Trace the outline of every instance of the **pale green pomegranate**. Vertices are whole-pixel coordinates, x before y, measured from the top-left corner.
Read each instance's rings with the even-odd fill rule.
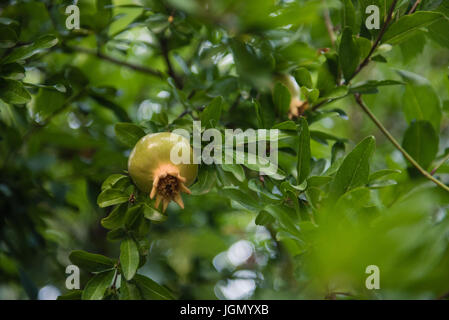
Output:
[[[157,209],[162,202],[164,212],[172,199],[182,208],[184,208],[183,200],[180,195],[181,191],[190,194],[190,190],[187,187],[193,183],[197,176],[198,170],[198,165],[193,163],[193,151],[188,140],[180,135],[168,132],[149,134],[141,138],[134,147],[128,159],[128,171],[132,179],[139,189],[144,192],[149,194],[151,199],[156,198],[155,206]],[[182,155],[181,150],[185,151],[189,151],[190,155],[184,163],[176,164],[171,161],[173,154]]]

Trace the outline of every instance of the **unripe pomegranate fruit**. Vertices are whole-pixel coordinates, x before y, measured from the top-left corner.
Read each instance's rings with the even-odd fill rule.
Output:
[[[290,107],[288,115],[289,119],[297,118],[302,115],[309,106],[307,101],[302,101],[300,98],[300,89],[294,77],[288,74],[280,74],[275,76],[275,80],[280,82],[287,87],[289,91],[291,96]]]
[[[168,132],[149,134],[141,138],[134,147],[128,159],[128,171],[132,179],[138,188],[142,191],[149,194],[151,199],[156,198],[155,207],[158,208],[161,202],[163,206],[162,211],[165,211],[169,203],[173,200],[182,208],[184,208],[183,200],[180,195],[181,191],[190,194],[191,192],[187,187],[193,183],[198,173],[198,165],[193,163],[193,151],[188,140],[180,135]],[[183,163],[174,164],[171,160],[172,151],[180,157],[181,152],[190,151],[190,160],[188,164]]]

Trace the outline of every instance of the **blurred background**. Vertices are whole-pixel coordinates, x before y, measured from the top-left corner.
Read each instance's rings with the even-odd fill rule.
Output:
[[[0,299],[53,299],[67,291],[65,284],[69,253],[77,248],[118,258],[119,244],[105,240],[107,231],[99,223],[111,210],[97,207],[97,197],[106,176],[125,171],[130,149],[116,140],[113,126],[118,122],[136,122],[150,130],[166,127],[185,110],[185,98],[193,108],[199,108],[216,96],[224,96],[225,105],[221,122],[227,128],[258,128],[251,98],[258,92],[266,96],[273,72],[289,72],[300,67],[308,68],[315,85],[321,67],[326,60],[320,49],[334,47],[324,21],[329,13],[337,38],[340,33],[342,1],[196,0],[147,0],[79,1],[81,30],[67,30],[65,8],[74,1],[32,1],[8,0],[0,4],[0,36],[8,28],[16,31],[13,46],[2,40],[0,50],[2,59],[11,55],[13,49],[31,44],[47,34],[58,38],[57,44],[34,50],[13,71],[1,69],[4,78],[20,80],[30,95],[29,99],[8,103],[8,94],[14,92],[3,82],[0,91]],[[299,242],[270,225],[255,225],[256,213],[223,196],[215,184],[206,194],[184,197],[185,211],[172,204],[168,208],[168,221],[150,226],[148,261],[139,272],[166,286],[182,299],[295,299],[354,298],[432,299],[440,297],[449,291],[448,213],[449,195],[407,171],[407,164],[400,154],[359,109],[352,96],[328,104],[325,108],[343,110],[310,125],[311,129],[321,131],[347,140],[346,152],[368,135],[376,136],[376,151],[371,162],[372,171],[388,168],[401,171],[370,198],[377,210],[363,208],[363,218],[355,220],[331,218],[318,226],[309,224],[300,227],[304,236]],[[449,147],[449,46],[429,37],[424,30],[417,30],[415,35],[397,46],[384,45],[379,51],[386,62],[372,62],[357,76],[357,80],[402,79],[396,70],[407,70],[428,79],[439,100],[443,114],[439,135],[439,159],[445,156]],[[378,88],[378,93],[365,95],[365,102],[397,139],[401,139],[408,125],[403,113],[404,85]],[[381,271],[381,292],[371,292],[364,287],[366,265],[377,264]],[[332,145],[311,140],[312,157],[330,165]],[[235,38],[243,39],[252,45],[259,60],[242,55]],[[136,70],[135,65],[169,73],[172,83],[146,70]],[[439,168],[438,177],[448,183],[449,164]],[[356,194],[343,210],[349,211],[358,205]],[[352,1],[357,11],[356,23],[361,24],[360,2]],[[410,8],[414,1],[400,1],[399,10]],[[430,10],[438,8],[442,1],[429,1]],[[66,99],[81,89],[83,93],[71,102]],[[91,275],[81,272],[82,287]],[[379,218],[373,222],[367,218],[374,214]]]

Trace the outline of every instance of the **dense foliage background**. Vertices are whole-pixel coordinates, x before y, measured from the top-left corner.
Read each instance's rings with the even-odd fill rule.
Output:
[[[8,0],[0,4],[0,299],[54,298],[63,293],[78,298],[282,299],[364,298],[417,299],[444,298],[449,290],[449,194],[447,189],[449,166],[445,161],[449,152],[449,7],[447,1],[437,0],[244,0],[115,0],[45,1]],[[202,165],[191,196],[184,196],[185,211],[171,203],[165,215],[155,210],[149,198],[135,190],[125,171],[130,150],[143,134],[183,128],[192,131],[192,120],[201,120],[204,127],[229,128],[280,128],[278,176],[260,176],[255,165]],[[303,117],[288,117],[290,94],[282,84],[274,85],[279,74],[291,74],[301,87],[301,100],[308,102]],[[66,266],[73,263],[81,267],[81,291],[66,290]],[[372,3],[380,6],[381,30],[367,30],[365,8]],[[77,2],[80,9],[80,30],[67,30],[65,7]],[[366,266],[377,265],[380,270],[380,290],[366,290]],[[387,129],[400,145],[394,146],[385,135]]]

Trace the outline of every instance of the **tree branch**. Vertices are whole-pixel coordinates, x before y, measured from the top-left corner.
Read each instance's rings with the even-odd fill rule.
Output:
[[[143,66],[134,64],[124,61],[118,59],[107,55],[95,50],[77,46],[65,46],[67,49],[95,56],[103,60],[137,71],[163,79],[165,74],[157,70]]]
[[[437,179],[435,178],[419,165],[413,157],[407,153],[390,133],[375,116],[364,103],[361,98],[359,93],[354,94],[356,101],[362,109],[371,119],[380,130],[403,155],[424,177],[433,182],[438,186],[443,189],[449,192],[449,187]]]
[[[173,67],[169,58],[168,44],[166,39],[162,38],[161,40],[160,38],[160,45],[162,54],[166,64],[168,70],[167,72],[169,76],[173,78],[175,84],[178,89],[182,89],[183,85],[182,81],[175,72]]]
[[[434,168],[431,172],[431,173],[429,174],[434,175],[439,168],[447,161],[449,160],[449,152]]]
[[[409,14],[413,14],[416,10],[421,1],[422,0],[416,0],[416,1],[408,13]]]
[[[323,12],[326,28],[328,33],[333,47],[335,47],[335,41],[336,37],[335,37],[333,25],[330,16],[329,10],[326,5],[324,8],[324,12]],[[323,0],[323,4],[326,4],[326,0]]]
[[[381,30],[376,40],[372,46],[368,54],[365,58],[359,65],[352,76],[344,82],[347,84],[370,62],[371,57],[377,48],[381,41],[383,36],[385,33],[390,22],[391,22],[394,10],[398,1],[399,0],[394,0],[389,10],[386,21],[383,25]]]

